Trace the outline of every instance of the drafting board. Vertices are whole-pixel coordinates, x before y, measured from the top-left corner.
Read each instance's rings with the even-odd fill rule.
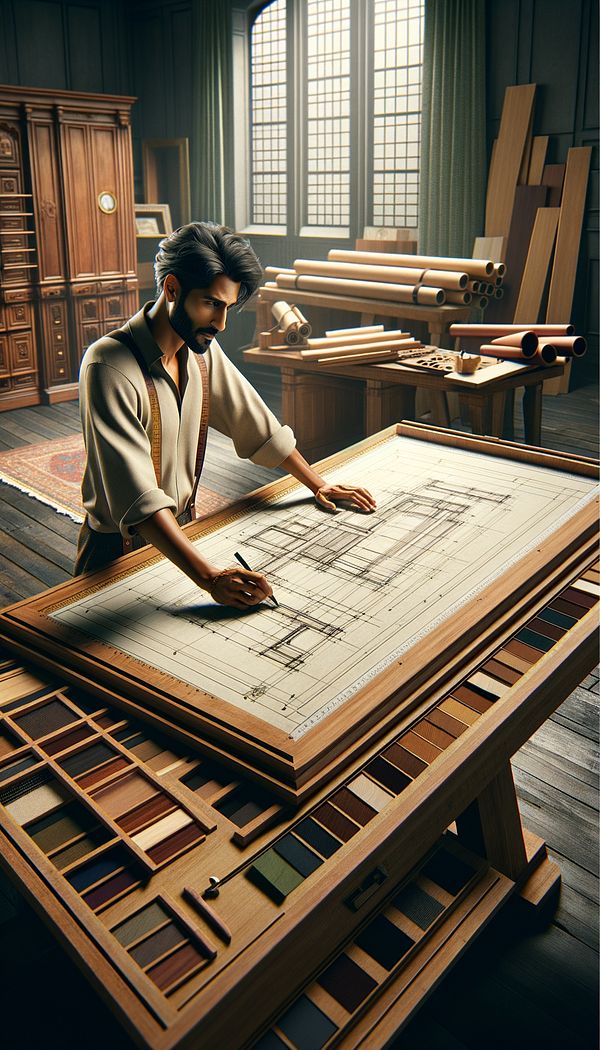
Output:
[[[296,485],[278,483],[263,490],[263,498],[233,513],[216,515],[213,527],[193,526],[195,541],[214,565],[233,564],[233,552],[240,549],[250,564],[268,575],[280,604],[241,614],[216,605],[168,561],[142,553],[119,563],[120,572],[95,574],[16,607],[19,618],[42,630],[40,640],[45,650],[51,638],[65,663],[80,666],[80,656],[92,661],[98,680],[167,714],[172,722],[194,727],[257,769],[297,790],[356,733],[357,718],[366,728],[401,699],[406,686],[429,675],[433,683],[469,628],[474,629],[473,645],[490,614],[526,591],[530,569],[582,520],[588,521],[597,487],[578,462],[567,472],[527,461],[507,446],[503,456],[473,450],[466,439],[450,445],[422,439],[423,429],[404,427],[405,434],[390,433],[362,442],[357,452],[333,457],[337,481],[367,484],[379,501],[376,515],[344,510],[333,516],[319,511]]]

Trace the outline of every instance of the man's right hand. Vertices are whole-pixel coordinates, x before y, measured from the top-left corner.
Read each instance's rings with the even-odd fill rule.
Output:
[[[215,573],[206,589],[217,603],[240,609],[256,606],[272,595],[272,588],[263,574],[238,567],[230,567]]]

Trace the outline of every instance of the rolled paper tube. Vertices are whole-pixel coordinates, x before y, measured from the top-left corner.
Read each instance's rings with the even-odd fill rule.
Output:
[[[500,287],[496,287],[494,290],[494,298],[498,299],[502,299],[504,296],[504,289]]]
[[[506,271],[506,265],[502,262],[494,263],[493,267],[493,271],[496,277],[504,278]]]
[[[460,258],[411,255],[405,255],[394,253],[363,252],[340,249],[333,249],[328,252],[328,259],[333,261],[353,263],[364,263],[376,265],[393,265],[416,268],[430,268],[465,272],[472,277],[480,277],[484,278],[493,272],[494,263],[490,260],[458,259]]]
[[[542,344],[540,343],[536,352],[535,360],[540,361],[549,366],[555,363],[558,355],[556,347],[553,344],[547,343]]]
[[[481,287],[481,292],[489,297],[493,295],[495,290],[495,284],[489,283],[485,285],[485,289]]]
[[[406,349],[417,348],[422,345],[419,341],[411,338],[392,342],[372,343],[362,344],[357,340],[352,344],[345,346],[328,349],[323,347],[317,348],[303,349],[299,351],[303,359],[310,360],[328,357],[333,358],[351,354],[378,352],[395,352]]]
[[[583,357],[587,350],[587,343],[584,337],[574,335],[572,336],[556,336],[547,340],[542,337],[539,344],[544,346],[547,342],[556,347],[558,352],[566,356]]]
[[[354,330],[354,332],[348,335],[335,338],[312,338],[308,340],[308,348],[317,348],[321,347],[326,348],[361,343],[365,343],[391,341],[396,341],[400,339],[412,338],[410,333],[399,330],[390,330],[364,334],[359,330]]]
[[[384,361],[397,360],[398,356],[398,352],[385,352],[382,351],[365,354],[346,354],[340,357],[332,358],[322,358],[316,359],[316,364],[325,364],[329,365],[348,364],[373,363]]]
[[[302,338],[308,338],[312,332],[312,327],[306,318],[296,306],[292,306],[291,308],[298,321],[298,331]]]
[[[526,356],[531,356],[536,352],[539,341],[538,337],[532,330],[526,330],[520,332],[507,334],[507,335],[497,337],[492,340],[493,345],[506,346],[510,346],[522,349]]]
[[[539,336],[570,335],[574,334],[574,326],[570,324],[548,324],[526,323],[517,324],[483,324],[453,323],[449,328],[449,334],[456,336],[471,336],[487,338],[492,338],[514,333],[519,333],[526,330],[531,331]]]
[[[475,297],[473,300],[473,306],[477,306],[481,309],[485,309],[488,305],[488,298],[485,296],[480,296],[479,298]]]
[[[273,337],[273,332],[260,332],[258,339],[258,345],[260,349],[268,349],[271,345]]]
[[[285,301],[280,300],[272,303],[271,310],[273,316],[282,330],[286,328],[291,324],[297,326],[298,321],[289,304]]]
[[[381,332],[385,331],[383,323],[378,325],[366,326],[362,327],[348,328],[336,330],[329,330],[324,333],[327,338],[333,338],[341,336],[356,334],[368,334],[377,332]]]
[[[473,297],[472,293],[468,290],[462,291],[450,291],[446,290],[446,302],[453,304],[457,304],[470,305],[472,301]]]
[[[473,293],[478,293],[480,290],[481,284],[482,283],[476,280],[473,280],[468,282],[467,286],[467,290]]]
[[[495,279],[495,286],[499,286],[503,284],[504,278],[503,276],[496,276]]]
[[[293,263],[297,274],[316,275],[373,281],[390,282],[408,285],[423,284],[432,287],[437,287],[458,291],[466,287],[468,279],[467,273],[449,271],[385,265],[373,265],[328,261],[298,259]]]
[[[295,346],[299,344],[304,342],[300,334],[297,329],[292,327],[288,327],[285,331],[284,335],[285,341],[289,346]]]
[[[510,360],[522,361],[531,363],[532,359],[531,355],[527,356],[520,348],[505,346],[500,346],[492,344],[482,344],[478,351],[480,355],[488,356]]]
[[[282,274],[277,280],[277,287],[288,290],[293,289],[350,297],[354,299],[360,298],[427,305],[442,305],[445,301],[444,289],[421,286],[409,286],[389,283],[340,279],[317,276],[299,275],[294,278]],[[340,309],[344,309],[341,302]]]
[[[266,266],[263,273],[267,276],[276,278],[279,273],[294,273],[293,269],[289,268],[270,266]]]

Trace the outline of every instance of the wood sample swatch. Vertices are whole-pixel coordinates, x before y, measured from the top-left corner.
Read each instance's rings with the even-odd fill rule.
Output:
[[[591,154],[591,146],[571,148],[568,153],[556,243],[556,248],[552,272],[546,318],[551,321],[569,321],[571,312],[581,235]]]
[[[555,241],[560,208],[538,208],[513,320],[517,323],[525,322],[529,323],[538,321]]]
[[[507,87],[505,95],[498,139],[489,174],[486,207],[485,236],[508,236],[511,219],[515,192],[527,139],[533,108],[536,84]]]
[[[527,178],[528,185],[540,185],[543,181],[544,168],[547,151],[549,136],[535,136],[532,141],[532,147]]]

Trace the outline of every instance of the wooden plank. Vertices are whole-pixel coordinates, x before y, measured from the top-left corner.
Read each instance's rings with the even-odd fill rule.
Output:
[[[555,241],[560,209],[556,208],[538,208],[535,220],[513,320],[517,323],[525,322],[530,323],[540,320],[540,313]]]
[[[591,155],[591,146],[571,148],[568,152],[564,186],[556,242],[556,248],[550,286],[546,319],[557,322],[570,320],[580,243]]]
[[[533,128],[533,108],[530,116],[526,139],[525,141],[518,179],[518,184],[527,184],[532,150],[532,144],[533,140],[532,136]]]
[[[547,202],[549,206],[556,207],[560,206],[566,166],[565,164],[544,165],[542,183],[548,187],[548,197]]]
[[[549,139],[549,136],[535,136],[533,139],[528,173],[526,181],[530,185],[538,185],[542,183],[546,156]]]
[[[479,237],[475,238],[473,248],[473,258],[484,259],[490,259],[496,262],[505,262],[506,242],[506,238],[500,236],[494,237]]]
[[[485,236],[508,236],[515,193],[533,108],[536,84],[507,87],[505,95],[497,146],[490,169],[486,206]]]
[[[533,228],[538,208],[546,205],[547,188],[543,186],[524,186],[517,186],[514,195],[514,203],[506,247],[506,274],[503,285],[504,297],[500,300],[492,299],[486,310],[484,323],[512,323],[513,319]]]

